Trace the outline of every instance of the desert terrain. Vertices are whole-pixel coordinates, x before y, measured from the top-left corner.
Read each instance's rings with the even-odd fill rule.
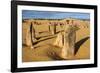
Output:
[[[89,59],[90,57],[90,25],[89,20],[85,20],[75,19],[68,18],[66,19],[57,19],[59,20],[55,19],[56,20],[52,19],[29,19],[23,20],[22,27],[22,42],[23,40],[22,47],[22,62],[26,62],[43,61],[47,61],[64,60],[70,60]],[[75,25],[76,23],[78,26],[78,30],[76,32],[76,39],[74,49],[74,55],[71,57],[67,59],[64,59],[61,55],[62,48],[56,45],[54,45],[55,42],[57,38],[58,34],[64,31],[65,25],[72,24],[71,23],[73,22],[69,22],[73,20]],[[32,33],[35,36],[31,36]],[[68,23],[66,24],[66,21],[68,21]],[[59,38],[59,40],[63,40],[61,39]],[[32,28],[32,30],[29,29]],[[35,33],[35,34],[33,33],[34,31]]]

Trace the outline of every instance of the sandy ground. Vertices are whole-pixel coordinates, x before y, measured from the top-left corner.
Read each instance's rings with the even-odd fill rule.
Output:
[[[61,58],[59,53],[61,52],[61,48],[58,47],[53,45],[54,41],[55,41],[57,36],[56,37],[56,33],[55,35],[51,35],[46,37],[44,37],[38,40],[42,40],[44,41],[41,41],[36,44],[35,44],[33,49],[27,46],[23,45],[22,52],[22,61],[25,62],[40,61],[50,61],[59,60],[63,60],[65,59]],[[77,31],[76,34],[76,38],[75,51],[75,55],[70,59],[69,60],[84,59],[89,59],[90,57],[90,36],[89,38],[90,33],[90,29],[89,27],[87,28],[83,28],[83,25],[88,23],[89,26],[89,23],[87,22],[81,22],[80,21],[81,25],[82,28]],[[45,33],[44,33],[41,35],[49,34],[49,32]],[[42,26],[43,30],[44,29],[46,28]],[[48,39],[44,40],[43,39],[47,38]]]

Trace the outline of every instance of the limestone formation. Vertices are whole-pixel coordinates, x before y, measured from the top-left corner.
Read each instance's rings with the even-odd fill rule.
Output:
[[[57,38],[55,42],[54,41],[54,45],[58,46],[62,48],[61,55],[62,58],[67,59],[73,56],[74,56],[74,52],[76,39],[76,32],[78,29],[79,28],[75,25],[71,24],[69,25],[65,24],[64,27],[64,32],[60,32],[57,36]],[[69,22],[69,21],[68,20],[68,22]]]

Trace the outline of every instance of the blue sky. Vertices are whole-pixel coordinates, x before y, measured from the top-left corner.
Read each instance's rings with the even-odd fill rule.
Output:
[[[22,10],[22,18],[25,19],[35,19],[33,18],[38,19],[38,18],[45,19],[58,19],[71,18],[85,19],[90,19],[90,14],[88,13],[84,13],[70,12],[62,12],[48,11],[42,11],[28,10]]]

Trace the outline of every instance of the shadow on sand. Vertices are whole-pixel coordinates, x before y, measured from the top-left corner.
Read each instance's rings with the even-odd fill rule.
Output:
[[[58,52],[62,51],[60,50],[62,49],[57,46],[55,46],[51,44],[48,45],[51,46],[52,46],[52,50],[48,51],[47,56],[53,59],[54,60],[66,60],[62,58],[58,55],[57,51]],[[82,45],[83,44],[90,38],[88,37],[86,37],[82,39],[75,43],[75,50],[74,55],[76,55],[76,54]],[[50,37],[48,38],[42,39],[34,43],[34,45],[35,45],[40,42],[45,40],[50,39],[55,37],[57,36],[52,36],[54,37]],[[36,48],[41,46],[38,46],[34,48]]]
[[[74,54],[75,56],[78,51],[80,47],[85,41],[89,39],[89,37],[86,37],[78,41],[75,45],[75,50]]]

